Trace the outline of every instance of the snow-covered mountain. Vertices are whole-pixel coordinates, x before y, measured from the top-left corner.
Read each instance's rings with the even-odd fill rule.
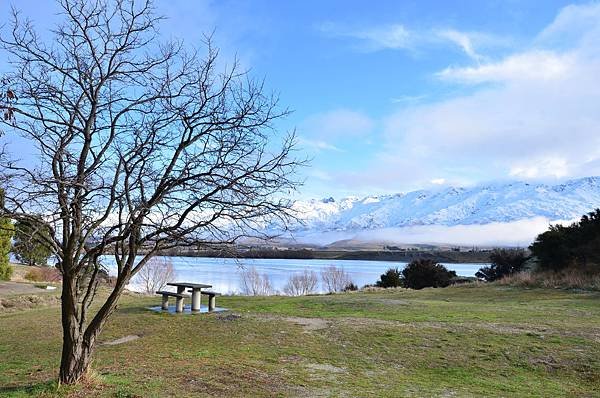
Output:
[[[296,202],[294,206],[303,222],[292,228],[298,232],[357,231],[433,225],[451,226],[464,225],[479,225],[493,223],[506,223],[539,217],[549,220],[572,220],[600,206],[600,177],[586,177],[555,185],[535,184],[519,182],[487,184],[468,188],[457,188],[453,187],[437,190],[422,190],[401,194],[378,196],[370,196],[362,198],[352,197],[336,200],[332,198]]]

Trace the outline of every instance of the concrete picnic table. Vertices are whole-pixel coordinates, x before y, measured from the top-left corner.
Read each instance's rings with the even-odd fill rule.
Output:
[[[201,303],[201,292],[203,288],[211,288],[212,285],[192,283],[182,282],[174,282],[170,283],[167,283],[167,285],[177,287],[177,293],[181,294],[184,293],[186,288],[192,289],[192,296],[191,311],[200,311]]]

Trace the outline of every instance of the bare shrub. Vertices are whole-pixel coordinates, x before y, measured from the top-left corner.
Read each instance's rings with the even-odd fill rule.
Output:
[[[298,296],[310,294],[315,292],[318,282],[318,275],[313,271],[305,270],[301,273],[292,274],[283,289],[284,293],[291,296]]]
[[[169,282],[174,280],[176,274],[172,263],[169,259],[162,257],[155,257],[148,261],[147,265],[139,271],[139,272],[136,276],[135,281],[142,286],[143,291],[148,294],[152,294],[164,288],[167,284]]]
[[[58,269],[51,267],[31,267],[24,276],[24,279],[34,282],[59,282],[61,279],[61,275]]]
[[[334,266],[330,266],[321,271],[321,277],[325,290],[330,293],[344,291],[346,287],[353,283],[348,273],[343,270],[343,268],[339,268]]]
[[[273,289],[269,278],[267,274],[260,275],[255,267],[251,267],[244,269],[241,273],[241,289],[243,295],[254,296],[265,296],[273,294]]]
[[[28,280],[32,282],[40,282],[44,279],[42,279],[41,271],[37,268],[32,268],[25,273],[24,278],[24,279]]]

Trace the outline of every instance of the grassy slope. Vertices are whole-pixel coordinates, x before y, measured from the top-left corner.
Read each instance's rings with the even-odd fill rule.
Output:
[[[95,382],[75,388],[63,388],[57,392],[53,385],[60,354],[60,334],[59,309],[55,307],[0,315],[0,396],[28,396],[34,394],[45,396],[204,396],[432,396],[600,396],[600,294],[551,290],[526,290],[495,286],[465,286],[445,289],[406,290],[294,298],[270,297],[266,298],[220,297],[217,304],[230,308],[242,317],[231,320],[222,315],[176,316],[146,311],[145,306],[158,303],[160,299],[127,296],[102,336],[103,341],[134,334],[141,335],[141,339],[121,345],[99,347],[94,364]],[[320,318],[312,321],[303,318]]]

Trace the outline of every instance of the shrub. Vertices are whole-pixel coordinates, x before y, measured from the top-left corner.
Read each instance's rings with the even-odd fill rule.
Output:
[[[51,267],[31,267],[24,276],[24,279],[34,282],[57,282],[61,280],[61,275],[58,269]]]
[[[172,262],[164,257],[155,257],[148,261],[148,262],[138,273],[135,280],[142,288],[145,293],[152,294],[164,288],[168,282],[175,280],[175,273]]]
[[[241,273],[241,286],[242,294],[246,295],[253,296],[269,295],[273,293],[273,289],[270,281],[267,274],[260,275],[255,267],[245,268]]]
[[[348,273],[344,272],[343,268],[338,268],[334,266],[330,266],[321,271],[321,277],[325,290],[330,293],[339,292],[343,291],[349,285],[353,283]]]
[[[0,280],[10,280],[13,273],[13,268],[9,262],[9,254],[11,247],[11,241],[13,234],[14,228],[10,220],[6,218],[0,218]],[[0,203],[2,203],[2,193],[0,190]]]
[[[528,259],[528,257],[523,249],[495,249],[490,256],[491,264],[492,265],[480,268],[478,272],[474,275],[478,278],[488,281],[494,281],[517,272],[522,271]]]
[[[291,275],[287,283],[283,289],[284,293],[291,296],[297,296],[310,294],[315,292],[318,282],[318,278],[317,274],[313,271],[306,270],[301,273],[298,273]]]
[[[25,279],[34,282],[42,282],[43,280],[41,271],[37,268],[32,268],[25,273],[24,278]]]
[[[549,230],[539,235],[530,247],[530,249],[538,261],[539,269],[546,270],[558,271],[571,266],[584,267],[600,265],[600,209],[596,209],[595,211],[583,216],[580,221],[574,223],[568,226],[556,225],[551,225]]]
[[[584,270],[580,268],[571,268],[558,271],[522,272],[513,274],[497,281],[498,284],[523,287],[577,289],[600,291],[600,274],[596,271]]]
[[[445,287],[449,285],[452,278],[456,277],[456,272],[448,270],[442,265],[428,259],[414,260],[406,266],[402,271],[403,278],[405,283],[405,287],[415,289],[421,289],[427,287]]]
[[[359,290],[357,285],[351,282],[345,287],[343,291],[347,292],[348,291],[355,291]]]
[[[404,282],[402,274],[398,268],[389,268],[385,273],[380,276],[380,280],[376,282],[376,286],[386,288],[395,287],[399,287],[404,286]]]

